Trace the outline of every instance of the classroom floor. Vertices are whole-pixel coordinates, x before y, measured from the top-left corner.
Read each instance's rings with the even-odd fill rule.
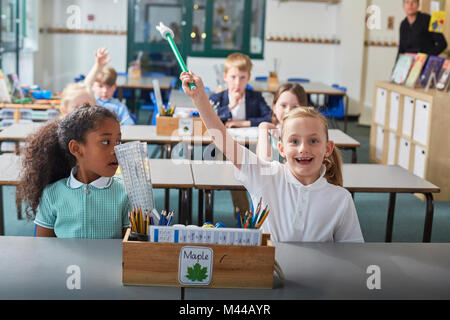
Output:
[[[425,214],[425,203],[411,194],[397,194],[392,242],[422,242]],[[366,242],[384,242],[389,198],[389,194],[355,193],[355,203],[363,235]],[[34,229],[33,221],[17,220],[15,201],[15,187],[4,187],[3,192],[5,219],[5,234],[9,236],[32,236]],[[431,242],[450,242],[450,202],[435,202],[435,206]],[[230,191],[214,191],[214,212],[215,222],[221,221],[227,226],[234,226],[233,206]],[[369,141],[370,127],[361,126],[356,122],[349,122],[348,134],[360,142],[361,146],[358,150],[358,163],[368,163],[369,149]],[[154,195],[156,206],[160,211],[164,205],[164,190],[154,190]],[[170,195],[171,210],[178,211],[178,194],[177,190],[171,190]],[[197,204],[198,194],[194,189],[193,194],[193,224],[197,222]],[[351,151],[343,151],[344,162],[349,163],[351,158]],[[150,146],[149,155],[155,150],[155,146]],[[147,119],[146,115],[141,115],[139,119]],[[338,123],[343,129],[343,123]],[[159,157],[158,151],[155,157]]]

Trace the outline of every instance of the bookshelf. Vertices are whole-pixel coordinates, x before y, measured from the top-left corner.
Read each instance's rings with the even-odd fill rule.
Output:
[[[420,177],[431,182],[441,188],[441,192],[435,195],[435,201],[450,201],[450,137],[449,133],[450,121],[450,94],[433,89],[426,91],[422,88],[414,89],[384,81],[379,81],[375,83],[374,101],[372,112],[370,143],[370,153],[369,158],[371,162],[380,164],[399,165]]]

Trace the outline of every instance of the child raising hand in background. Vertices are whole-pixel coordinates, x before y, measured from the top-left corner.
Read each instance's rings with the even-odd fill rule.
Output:
[[[280,141],[278,145],[280,154],[287,160],[285,164],[276,161],[270,162],[263,161],[248,149],[240,145],[228,134],[224,125],[211,106],[201,78],[192,73],[183,72],[180,77],[185,93],[191,97],[200,114],[205,125],[213,139],[215,144],[234,165],[236,178],[242,182],[251,195],[255,209],[260,198],[271,210],[262,227],[263,231],[270,233],[273,241],[320,242],[364,242],[355,207],[350,193],[342,187],[341,160],[333,142],[328,140],[328,128],[326,119],[311,108],[297,108],[284,116]],[[196,83],[197,90],[191,91],[187,83]]]
[[[92,87],[98,74],[112,59],[108,57],[109,51],[105,48],[99,48],[94,52],[95,62],[93,66],[84,80],[84,81],[76,83],[71,83],[64,88],[60,108],[61,117],[73,111],[75,108],[86,104],[95,105],[96,103]]]

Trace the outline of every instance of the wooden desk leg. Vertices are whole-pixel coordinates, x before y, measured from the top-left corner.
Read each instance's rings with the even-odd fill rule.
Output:
[[[167,144],[166,147],[166,159],[170,159],[171,158],[172,146],[171,144]]]
[[[198,189],[198,221],[197,225],[200,226],[204,225],[203,224],[203,217],[204,211],[203,207],[204,203],[204,190],[202,189]]]
[[[3,193],[2,195],[3,190],[3,186],[0,186],[0,236],[3,236],[4,234],[4,218],[3,201]]]
[[[17,218],[18,220],[22,220],[22,207],[21,203],[17,205]]]
[[[213,190],[205,190],[206,195],[205,204],[205,222],[209,222],[213,223]]]
[[[385,242],[392,242],[393,223],[394,217],[396,198],[396,193],[390,193],[389,204],[387,221],[386,234]]]
[[[357,152],[356,147],[351,148],[352,150],[352,163],[357,163]]]
[[[347,133],[347,127],[348,113],[349,103],[349,99],[347,94],[346,93],[344,97],[345,101],[344,108],[345,108],[344,121],[344,132]]]
[[[426,208],[426,213],[425,224],[424,229],[423,242],[429,243],[431,240],[432,225],[433,221],[434,209],[433,196],[431,193],[427,193],[423,195],[425,195],[427,203]]]
[[[189,202],[188,195],[188,189],[180,189],[179,192],[179,216],[180,216],[179,220],[181,224],[189,224],[188,209]]]
[[[169,209],[170,205],[170,189],[165,189],[165,210],[167,211],[171,210]]]
[[[187,224],[190,225],[192,224],[192,195],[193,193],[192,188],[190,188],[186,190],[187,192],[187,211],[186,209],[187,217]]]

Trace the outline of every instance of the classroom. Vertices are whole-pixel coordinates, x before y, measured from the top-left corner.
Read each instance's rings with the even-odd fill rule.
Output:
[[[212,294],[217,300],[260,300],[381,300],[450,299],[450,108],[450,0],[0,0],[2,24],[0,37],[0,300],[46,299],[55,300],[88,299],[209,300]],[[36,268],[47,269],[37,282],[24,261]]]

